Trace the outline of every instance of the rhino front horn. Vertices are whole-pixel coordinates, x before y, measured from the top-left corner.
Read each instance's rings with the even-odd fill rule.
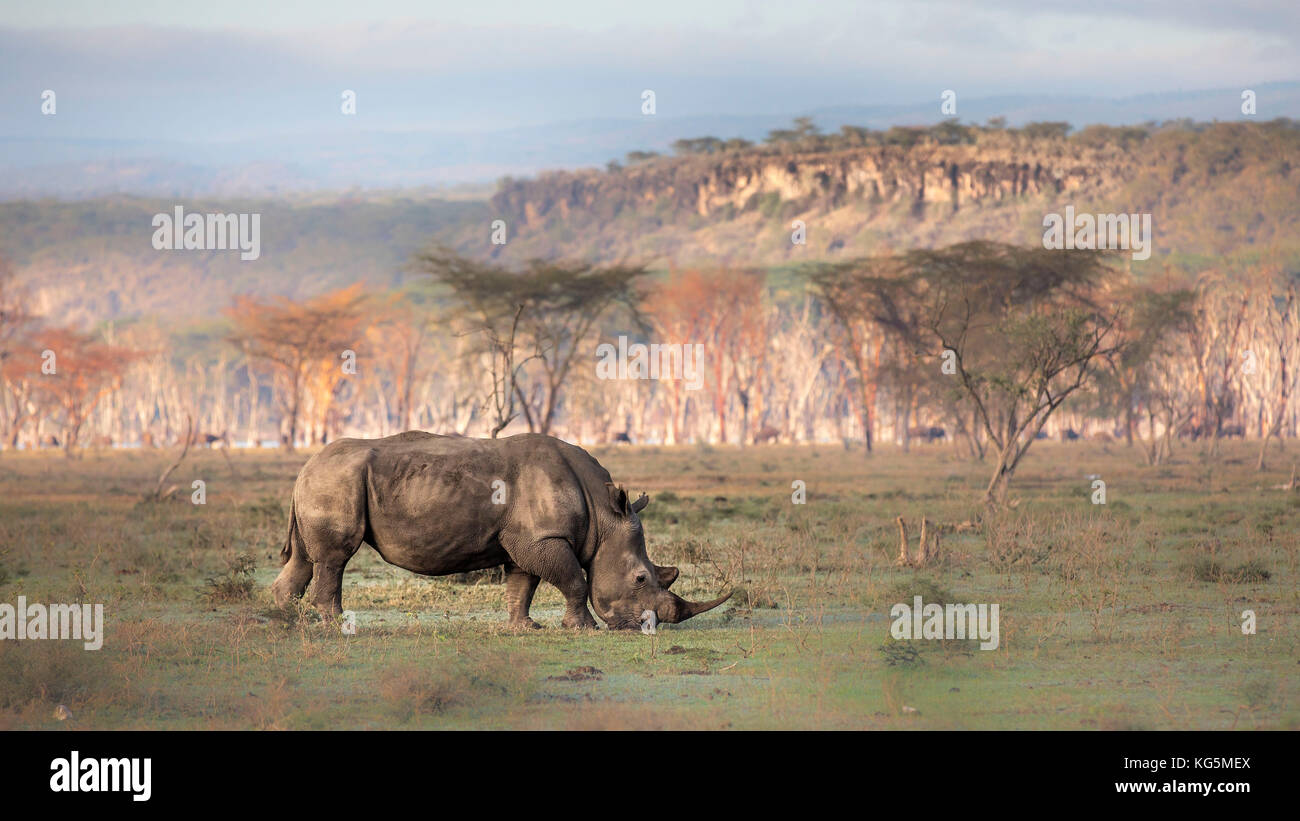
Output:
[[[684,599],[672,593],[666,593],[670,598],[670,607],[664,608],[667,612],[660,612],[659,620],[663,622],[678,623],[715,608],[729,600],[735,591],[730,591],[715,599],[707,602],[692,602]]]

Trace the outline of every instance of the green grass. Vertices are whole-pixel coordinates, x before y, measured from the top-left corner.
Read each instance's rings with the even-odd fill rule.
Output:
[[[1170,464],[1151,469],[1123,446],[1037,443],[1011,489],[1014,508],[979,522],[978,500],[989,466],[960,459],[945,445],[864,455],[837,447],[595,448],[593,452],[621,484],[653,498],[643,515],[652,559],[681,566],[678,593],[707,597],[726,584],[741,591],[728,606],[656,634],[567,631],[559,627],[563,599],[543,584],[532,613],[548,630],[517,633],[504,628],[503,586],[485,573],[428,580],[387,565],[364,547],[345,575],[344,608],[357,612],[357,635],[345,636],[307,612],[280,613],[269,602],[293,479],[306,454],[233,453],[234,474],[219,454],[203,451],[172,475],[183,489],[198,477],[207,481],[207,504],[141,502],[167,460],[157,453],[0,454],[0,601],[104,603],[105,647],[90,653],[73,641],[0,641],[0,728],[970,728],[1300,728],[1297,570],[1300,494],[1267,489],[1289,477],[1289,457],[1273,473],[1255,474],[1250,443],[1231,443],[1213,463],[1185,445]],[[962,641],[892,642],[889,607],[912,596],[1001,605],[1001,647],[983,652]],[[915,530],[921,516],[945,525],[940,563],[916,570],[896,566],[898,514]],[[1105,478],[1109,505],[1092,506],[1089,473]],[[807,482],[807,505],[791,504],[791,481]],[[1243,610],[1257,613],[1258,634],[1241,634]],[[57,703],[73,712],[67,723],[53,718]]]

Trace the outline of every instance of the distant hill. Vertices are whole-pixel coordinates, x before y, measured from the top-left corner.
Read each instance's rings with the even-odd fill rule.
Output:
[[[404,268],[418,248],[433,240],[460,247],[487,241],[490,225],[486,203],[471,200],[458,202],[409,196],[356,196],[336,194],[315,199],[182,200],[122,197],[67,203],[51,201],[0,203],[0,251],[14,263],[20,279],[35,289],[36,311],[60,323],[89,324],[152,314],[175,319],[212,317],[226,307],[235,293],[274,294],[298,298],[359,281],[383,288],[399,286],[410,277]],[[261,257],[242,262],[237,251],[160,251],[152,248],[152,215],[170,212],[179,203],[189,212],[261,214]]]
[[[37,293],[37,310],[55,321],[86,324],[153,314],[181,320],[216,316],[236,293],[303,297],[359,280],[380,288],[400,287],[412,278],[406,266],[415,252],[432,241],[511,264],[532,257],[578,257],[599,260],[628,259],[658,268],[690,263],[777,266],[985,238],[1022,243],[1041,242],[1043,215],[1070,206],[1088,213],[1152,213],[1155,253],[1134,270],[1194,269],[1276,250],[1286,259],[1300,261],[1300,127],[1289,121],[1136,127],[1090,127],[1063,137],[1063,127],[1044,124],[1021,129],[975,128],[948,123],[926,128],[850,129],[831,135],[810,133],[765,145],[650,159],[625,168],[547,172],[532,179],[504,180],[489,202],[469,194],[456,200],[415,192],[326,193],[251,199],[109,197],[76,202],[36,201],[0,203],[0,249]],[[262,228],[262,258],[244,263],[234,251],[157,251],[151,245],[153,216],[180,204],[189,212],[260,213]],[[509,238],[504,247],[489,243],[491,221],[505,219]],[[807,244],[794,246],[789,239],[794,219],[806,224]]]
[[[92,198],[120,194],[143,196],[264,197],[314,191],[492,183],[502,175],[527,176],[552,168],[601,167],[636,150],[666,153],[677,138],[705,135],[758,141],[799,115],[811,117],[825,132],[836,132],[845,124],[882,129],[900,125],[931,125],[943,120],[937,88],[933,99],[902,105],[851,105],[791,111],[787,114],[674,117],[662,110],[658,115],[579,120],[483,132],[354,130],[350,127],[288,134],[270,133],[238,140],[205,142],[57,138],[17,133],[0,135],[0,200],[43,198]],[[1072,95],[1042,96],[960,97],[956,114],[962,122],[980,124],[999,116],[1013,127],[1036,121],[1063,121],[1075,124],[1133,125],[1179,119],[1241,121],[1241,88],[1193,90],[1110,99]],[[1259,119],[1300,118],[1300,82],[1264,83],[1255,88]]]
[[[1064,137],[1064,125],[1045,123],[1020,129],[972,128],[949,123],[927,128],[849,129],[837,134],[790,135],[785,141],[730,150],[700,140],[712,151],[651,159],[618,170],[550,172],[528,180],[506,180],[492,200],[493,210],[509,222],[515,236],[504,253],[511,258],[566,255],[605,259],[632,258],[657,264],[699,262],[774,265],[813,259],[841,258],[915,247],[931,247],[978,238],[1024,243],[1041,242],[1044,215],[1072,204],[1079,213],[1152,213],[1155,222],[1152,267],[1255,251],[1274,244],[1294,251],[1300,243],[1300,123],[1280,120],[1267,123],[1176,124],[1150,128],[1093,126]],[[806,224],[807,245],[791,243],[792,221]]]

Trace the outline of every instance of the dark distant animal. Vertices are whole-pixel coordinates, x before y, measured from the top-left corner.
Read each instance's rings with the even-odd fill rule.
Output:
[[[1189,422],[1179,430],[1178,435],[1182,438],[1189,438],[1193,440],[1215,436],[1215,426],[1209,421],[1197,423]],[[1235,424],[1233,425],[1226,425],[1218,429],[1219,437],[1227,438],[1232,437],[1244,438],[1245,432],[1244,425]]]
[[[613,437],[613,442],[617,444],[633,444],[629,432],[625,431],[617,434]]]
[[[1193,440],[1197,440],[1206,436],[1212,435],[1213,427],[1207,423],[1189,422],[1177,431],[1180,438],[1189,438]]]
[[[764,426],[754,435],[753,444],[771,443],[775,443],[780,436],[780,430],[771,426]]]
[[[281,607],[310,588],[313,605],[329,616],[342,612],[341,585],[346,564],[364,542],[388,562],[421,575],[438,576],[504,566],[509,624],[537,628],[528,611],[538,583],[545,579],[565,594],[566,606],[562,624],[571,628],[596,627],[586,602],[611,629],[632,629],[650,620],[676,623],[717,607],[731,596],[700,603],[685,600],[667,590],[678,576],[678,568],[652,564],[647,555],[642,524],[638,516],[650,500],[643,494],[634,502],[587,451],[546,435],[524,434],[502,439],[469,439],[412,431],[380,439],[340,439],[324,448],[303,466],[293,489],[286,543],[280,554],[284,566],[271,588]]]
[[[1071,428],[1068,428],[1062,431],[1061,437],[1063,441],[1075,441],[1081,438],[1080,434],[1075,431]]]
[[[910,428],[908,432],[909,438],[922,440],[928,443],[932,443],[946,437],[946,431],[942,427],[916,427]]]
[[[219,442],[222,446],[229,447],[229,437],[227,431],[219,435],[211,433],[202,434],[200,438],[207,447],[211,448]]]
[[[1044,440],[1049,438],[1049,435],[1044,431],[1039,430],[1034,436],[1034,439],[1039,440]]]

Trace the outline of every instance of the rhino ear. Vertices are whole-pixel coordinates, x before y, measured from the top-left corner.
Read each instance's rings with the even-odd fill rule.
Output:
[[[612,483],[606,483],[606,487],[608,492],[611,503],[615,510],[625,515],[629,512],[628,499],[625,489]]]
[[[667,590],[679,576],[679,568],[672,566],[661,566],[655,565],[655,569],[658,579],[660,587]]]
[[[650,500],[648,496],[643,492],[636,501],[631,506],[631,511],[634,513],[638,513],[646,507]]]

